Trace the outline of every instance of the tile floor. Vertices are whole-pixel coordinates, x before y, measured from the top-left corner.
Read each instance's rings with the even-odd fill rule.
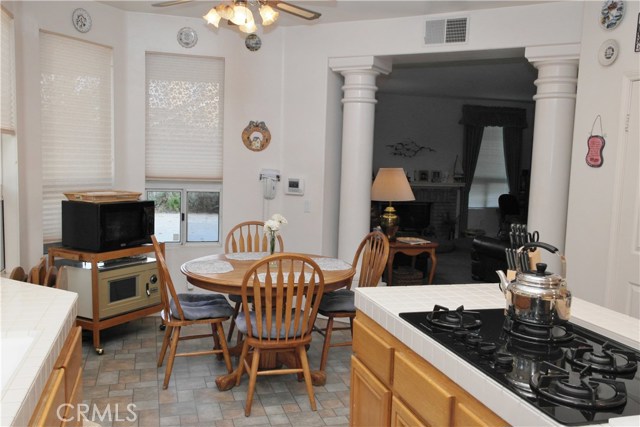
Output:
[[[101,338],[104,354],[98,356],[94,350],[90,332],[85,332],[83,339],[84,374],[83,393],[89,422],[84,425],[117,426],[207,426],[226,427],[249,426],[348,426],[349,406],[349,382],[351,346],[331,348],[327,369],[327,381],[325,386],[314,388],[318,411],[311,411],[303,382],[298,382],[295,375],[259,376],[250,418],[244,416],[248,376],[244,376],[241,385],[229,391],[221,392],[215,387],[215,377],[226,372],[224,362],[210,356],[176,358],[168,390],[161,389],[167,359],[160,369],[156,367],[157,357],[162,341],[163,332],[159,330],[160,318],[155,316],[140,319],[102,331]],[[318,369],[323,336],[314,332],[309,354],[311,369]],[[181,343],[181,348],[206,344],[206,340],[194,340]],[[348,331],[333,332],[337,340],[348,338]],[[237,365],[237,358],[232,358],[233,365]]]

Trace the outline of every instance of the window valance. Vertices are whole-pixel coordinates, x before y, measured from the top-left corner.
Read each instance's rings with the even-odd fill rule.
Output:
[[[463,113],[462,118],[459,123],[465,125],[484,127],[491,126],[516,128],[523,129],[528,127],[525,109],[504,107],[493,107],[469,105],[463,105]]]

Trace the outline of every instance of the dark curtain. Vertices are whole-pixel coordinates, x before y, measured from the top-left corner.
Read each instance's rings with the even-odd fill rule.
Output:
[[[463,158],[462,162],[465,181],[465,187],[461,199],[460,230],[468,229],[468,195],[472,183],[482,139],[484,127],[493,126],[503,127],[503,143],[505,158],[507,179],[510,193],[517,194],[519,187],[522,140],[522,130],[527,127],[526,109],[502,107],[491,107],[468,105],[464,105],[462,118],[459,123],[464,125]]]

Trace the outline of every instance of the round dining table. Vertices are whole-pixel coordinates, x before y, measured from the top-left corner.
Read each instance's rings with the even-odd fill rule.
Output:
[[[215,292],[240,295],[244,275],[255,262],[267,256],[267,252],[242,252],[211,255],[191,260],[182,264],[181,271],[186,277],[188,282],[199,288]],[[296,254],[307,256],[316,262],[322,271],[325,285],[324,292],[330,292],[350,285],[355,273],[355,268],[349,264],[339,259],[319,255],[303,254]],[[223,375],[216,379],[216,384],[219,390],[227,390],[232,388],[235,384],[236,371],[229,374]],[[312,380],[314,385],[324,385],[326,381],[326,374],[322,371],[312,371]],[[278,353],[278,363],[290,366],[294,363],[293,354]],[[243,343],[239,344],[229,350],[232,354],[239,355]]]

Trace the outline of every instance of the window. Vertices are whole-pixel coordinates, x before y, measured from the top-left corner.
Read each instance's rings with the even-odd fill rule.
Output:
[[[222,154],[224,63],[223,59],[154,53],[146,53],[147,114],[146,119],[146,165],[147,199],[156,201],[155,232],[159,241],[179,243],[194,242],[219,242],[219,210],[222,178]]]
[[[112,96],[112,48],[103,46],[41,31],[40,37],[41,91],[41,119],[43,206],[43,235],[45,244],[61,240],[61,201],[65,192],[90,189],[94,190],[111,189],[113,185]]]
[[[469,208],[485,208],[498,207],[498,198],[501,194],[509,192],[506,173],[506,169],[503,145],[503,136],[502,127],[485,127],[475,172],[469,194]]]

